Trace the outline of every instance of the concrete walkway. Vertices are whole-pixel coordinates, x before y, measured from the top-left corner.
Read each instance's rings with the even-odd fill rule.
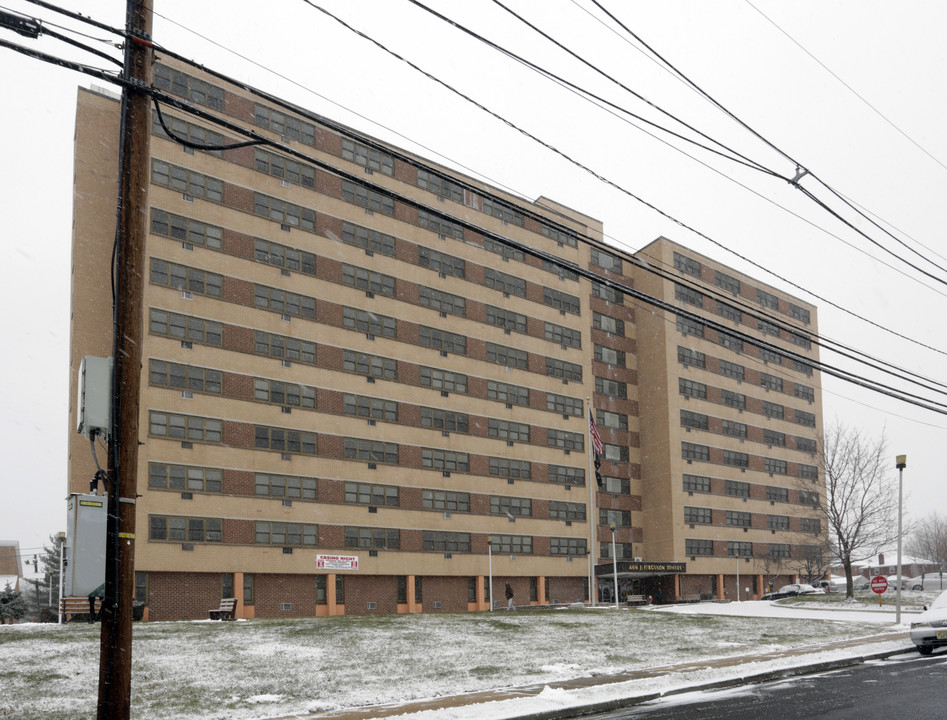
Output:
[[[584,677],[564,681],[479,692],[387,705],[381,705],[312,714],[296,714],[272,720],[368,720],[472,706],[484,703],[537,696],[546,689],[574,690],[671,675],[680,675],[717,668],[729,668],[784,659],[788,656],[799,657],[801,666],[761,672],[729,679],[712,681],[702,685],[683,682],[679,690],[669,690],[600,703],[586,708],[597,713],[637,704],[679,692],[690,692],[765,681],[778,678],[824,671],[861,663],[869,659],[877,659],[915,650],[905,630],[841,641],[821,646],[711,660],[685,662],[604,676]],[[818,656],[825,651],[852,649],[893,640],[904,646],[886,652],[865,655],[855,652],[841,660],[825,661]],[[545,712],[524,714],[521,718],[533,720],[552,720],[578,715],[576,707]],[[807,656],[811,657],[812,663],[804,662]]]

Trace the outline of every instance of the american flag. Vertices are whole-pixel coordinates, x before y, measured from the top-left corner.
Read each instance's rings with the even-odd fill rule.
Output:
[[[604,447],[603,442],[596,425],[591,408],[589,408],[589,429],[591,436],[593,445],[597,454],[602,455],[604,452]]]

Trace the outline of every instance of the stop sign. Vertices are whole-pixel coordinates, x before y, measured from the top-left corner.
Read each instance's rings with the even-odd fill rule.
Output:
[[[870,586],[872,591],[878,594],[882,594],[887,590],[888,584],[887,579],[883,576],[879,575],[871,579]]]

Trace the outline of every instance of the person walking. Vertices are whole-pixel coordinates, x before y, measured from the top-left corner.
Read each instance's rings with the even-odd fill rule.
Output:
[[[506,582],[505,595],[508,601],[507,610],[510,611],[515,611],[514,600],[514,593],[512,588],[510,584]]]

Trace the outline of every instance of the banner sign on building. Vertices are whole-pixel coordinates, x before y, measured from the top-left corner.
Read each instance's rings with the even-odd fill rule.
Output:
[[[316,559],[317,569],[324,570],[341,570],[358,571],[358,556],[328,555],[319,554]]]

